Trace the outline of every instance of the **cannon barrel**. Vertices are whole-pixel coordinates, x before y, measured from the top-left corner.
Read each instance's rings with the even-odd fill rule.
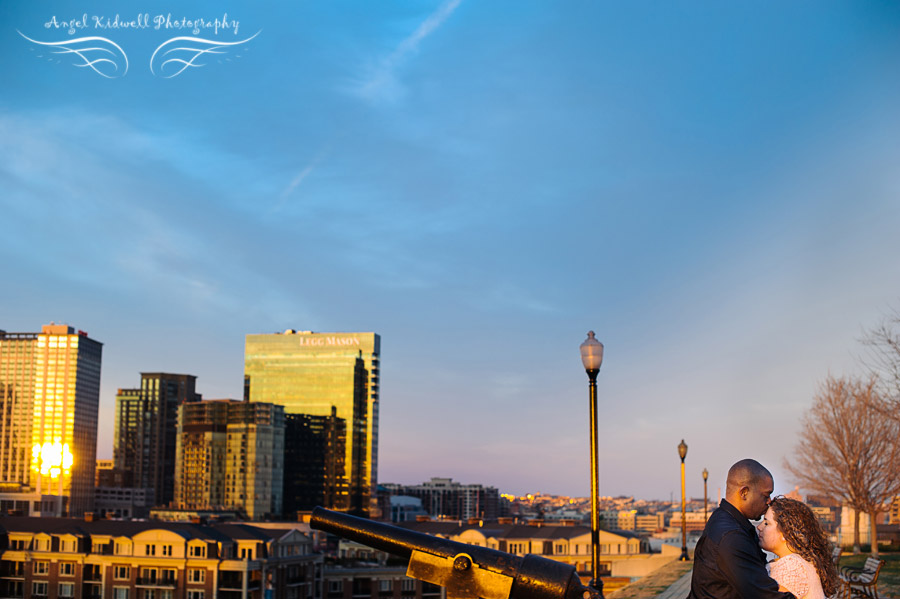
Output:
[[[424,551],[443,558],[450,558],[464,552],[474,557],[476,553],[486,563],[495,562],[495,569],[507,570],[506,563],[513,568],[518,566],[521,558],[504,552],[457,542],[346,514],[315,507],[309,523],[312,528],[328,532],[401,557],[409,558],[414,550]]]
[[[523,557],[483,547],[465,544],[321,508],[315,507],[309,526],[410,560],[407,576],[447,587],[447,595],[452,599],[602,599],[602,595],[593,589],[583,586],[573,566],[530,554]]]

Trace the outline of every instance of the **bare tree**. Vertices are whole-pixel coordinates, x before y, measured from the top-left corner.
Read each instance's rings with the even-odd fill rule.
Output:
[[[895,418],[900,417],[900,412],[896,409],[900,407],[900,310],[892,309],[888,314],[884,316],[878,325],[866,331],[860,340],[867,350],[862,360],[865,365],[879,380],[879,386],[884,396],[889,399],[894,409],[889,414]]]
[[[829,376],[819,389],[809,410],[802,419],[802,427],[794,451],[794,461],[785,460],[785,466],[804,488],[847,503],[857,511],[854,526],[854,552],[859,553],[859,512],[869,513],[873,556],[878,554],[875,530],[877,516],[884,508],[884,504],[900,492],[900,420],[884,417],[887,405],[877,389],[877,380],[874,376],[864,381],[856,379],[836,378]]]

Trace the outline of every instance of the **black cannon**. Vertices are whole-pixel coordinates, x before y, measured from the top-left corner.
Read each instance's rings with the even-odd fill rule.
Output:
[[[317,507],[313,510],[310,524],[312,528],[328,532],[395,555],[410,559],[406,576],[445,587],[448,599],[602,599],[602,593],[582,584],[573,566],[530,554],[522,557],[491,549],[457,542]]]

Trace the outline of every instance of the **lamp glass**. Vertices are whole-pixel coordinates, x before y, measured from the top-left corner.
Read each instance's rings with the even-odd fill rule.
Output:
[[[686,456],[688,447],[684,441],[683,438],[678,446],[678,452],[681,459],[684,460]]]
[[[594,331],[589,331],[587,339],[581,344],[580,348],[582,360],[585,370],[599,370],[602,363],[603,355],[603,344],[596,340]]]

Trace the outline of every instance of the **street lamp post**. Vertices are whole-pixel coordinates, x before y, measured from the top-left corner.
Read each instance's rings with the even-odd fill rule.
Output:
[[[678,446],[678,451],[681,462],[681,484],[682,500],[681,504],[682,544],[682,552],[679,561],[689,561],[686,543],[686,519],[685,472],[685,467],[684,462],[687,452],[688,447],[683,438]]]
[[[708,519],[707,512],[708,506],[707,491],[707,487],[708,471],[705,467],[702,473],[704,484],[704,524]]]
[[[590,427],[590,441],[591,455],[590,459],[591,477],[591,530],[592,552],[592,579],[589,584],[599,593],[601,599],[603,595],[602,590],[603,585],[600,574],[599,512],[598,507],[598,489],[599,485],[598,466],[597,404],[596,380],[603,358],[603,344],[596,340],[594,331],[589,331],[587,339],[581,344],[580,349],[583,364],[589,379]]]

